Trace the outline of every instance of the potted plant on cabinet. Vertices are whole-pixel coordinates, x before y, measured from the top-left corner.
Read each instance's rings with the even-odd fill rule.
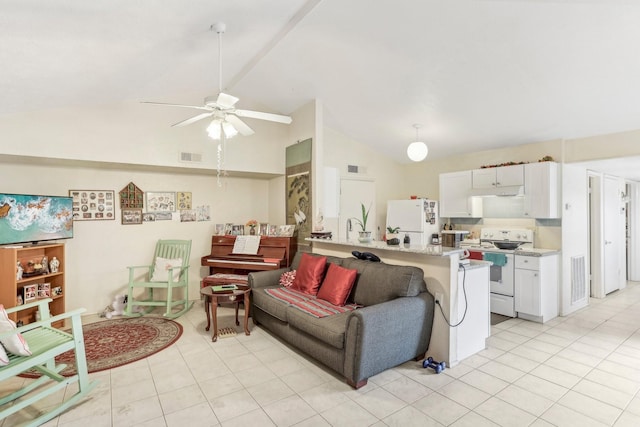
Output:
[[[371,241],[371,232],[367,230],[367,222],[370,209],[366,209],[364,204],[361,202],[361,215],[362,215],[361,219],[357,218],[353,218],[358,224],[361,228],[361,231],[359,231],[359,236],[358,240],[362,243],[367,243]]]
[[[387,228],[386,239],[388,245],[399,245],[398,230],[399,232],[400,227],[392,227],[388,226]]]

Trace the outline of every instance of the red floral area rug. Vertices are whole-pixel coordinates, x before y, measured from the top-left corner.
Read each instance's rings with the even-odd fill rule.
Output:
[[[152,355],[170,346],[179,339],[183,331],[182,326],[178,323],[171,320],[158,317],[148,317],[114,319],[83,325],[83,330],[88,368],[89,373],[106,370],[134,362]],[[65,376],[71,376],[76,374],[74,351],[68,351],[56,357],[56,364],[64,363],[68,366],[60,373]],[[41,375],[36,371],[26,371],[19,376],[30,378],[36,378]]]

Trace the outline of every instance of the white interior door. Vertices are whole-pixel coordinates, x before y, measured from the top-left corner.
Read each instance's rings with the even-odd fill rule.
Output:
[[[620,210],[620,200],[618,179],[614,177],[605,176],[604,181],[603,203],[604,213],[603,241],[604,245],[603,251],[604,265],[604,285],[605,295],[620,288],[620,256],[624,255],[620,247],[624,244],[620,240],[620,229],[621,225]]]
[[[371,206],[369,213],[367,225],[367,231],[371,231],[374,238],[377,238],[376,233],[377,229],[376,218],[375,185],[373,180],[342,178],[340,182],[340,210],[338,227],[340,240],[357,240],[358,234],[360,228],[355,221],[351,220],[352,227],[350,231],[347,228],[347,220],[351,218],[361,218],[361,202],[367,207]]]

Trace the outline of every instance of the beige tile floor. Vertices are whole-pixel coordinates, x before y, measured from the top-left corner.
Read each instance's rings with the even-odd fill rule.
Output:
[[[589,307],[570,316],[554,319],[545,325],[514,319],[493,326],[487,349],[438,375],[413,360],[369,379],[369,385],[354,391],[340,379],[252,324],[252,336],[236,335],[213,344],[204,329],[205,319],[201,302],[179,320],[185,332],[175,345],[147,359],[91,376],[101,382],[84,403],[46,424],[50,426],[180,426],[442,426],[639,426],[640,419],[640,283],[629,283],[628,287],[602,300],[592,300]],[[1,394],[29,380],[16,379],[0,386]],[[232,326],[232,309],[223,309],[222,326]],[[18,418],[4,420],[3,427],[16,425]]]

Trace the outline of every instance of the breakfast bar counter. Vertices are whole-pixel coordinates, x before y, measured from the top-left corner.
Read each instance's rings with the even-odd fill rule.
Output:
[[[305,240],[311,243],[313,253],[342,257],[349,256],[354,251],[371,253],[379,257],[382,262],[399,265],[410,265],[420,267],[424,272],[427,288],[440,303],[441,310],[436,303],[431,340],[427,354],[437,361],[445,361],[449,367],[454,366],[464,359],[486,348],[485,341],[490,333],[489,290],[489,263],[484,261],[472,261],[468,264],[460,259],[464,249],[436,245],[418,246],[391,246],[379,241],[365,242],[309,238]]]

